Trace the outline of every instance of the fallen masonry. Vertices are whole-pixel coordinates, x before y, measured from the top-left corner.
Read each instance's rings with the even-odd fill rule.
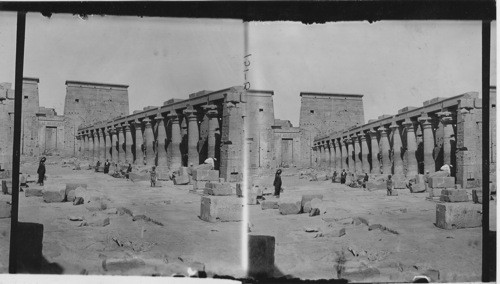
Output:
[[[480,227],[482,224],[482,204],[462,203],[441,203],[436,205],[436,226],[443,229],[454,229],[467,228]]]

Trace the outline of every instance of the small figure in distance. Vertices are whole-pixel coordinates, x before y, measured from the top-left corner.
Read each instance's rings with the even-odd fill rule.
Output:
[[[46,158],[44,157],[42,157],[39,164],[38,171],[37,169],[38,179],[37,184],[41,185],[42,187],[44,184],[45,175],[46,171],[45,164]]]
[[[337,175],[338,175],[336,171],[334,171],[332,178],[332,183],[335,183],[336,181]]]
[[[110,173],[109,172],[110,164],[108,158],[104,164],[104,171],[103,169],[104,174]]]
[[[155,187],[156,183],[156,178],[157,180],[156,174],[156,170],[155,172],[156,167],[154,166],[153,166],[151,171],[150,174],[151,183],[151,187]]]
[[[387,184],[387,194],[388,196],[392,196],[393,190],[393,185],[392,176],[390,175],[388,175]]]
[[[368,182],[369,178],[368,174],[366,172],[365,175],[363,179],[363,188],[366,188],[366,183]]]
[[[345,170],[344,168],[341,174],[341,184],[345,184],[346,180],[347,174]]]
[[[282,172],[281,169],[278,169],[275,175],[275,179],[274,180],[273,185],[275,188],[274,197],[275,195],[278,199],[280,197],[281,187],[282,186],[281,173]]]

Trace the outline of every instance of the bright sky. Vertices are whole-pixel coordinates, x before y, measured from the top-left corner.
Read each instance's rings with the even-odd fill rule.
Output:
[[[454,96],[465,92],[481,90],[481,23],[477,21],[384,21],[371,24],[364,22],[351,22],[311,25],[289,22],[249,23],[248,51],[251,63],[248,77],[253,89],[274,90],[275,117],[289,120],[298,127],[300,104],[299,92],[305,91],[364,94],[365,121],[383,114],[396,114],[398,109],[407,106],[420,106],[423,101],[439,96]],[[244,26],[239,20],[182,19],[95,16],[85,20],[69,15],[54,15],[49,19],[37,14],[28,14],[26,31],[25,76],[40,78],[40,105],[55,108],[59,115],[63,113],[66,80],[94,81],[129,85],[130,112],[151,105],[159,105],[171,98],[187,98],[188,94],[203,90],[217,90],[243,83]],[[0,82],[14,82],[15,50],[15,13],[0,13]],[[492,62],[496,63],[496,24],[492,27]],[[492,85],[496,85],[496,65],[492,63]]]

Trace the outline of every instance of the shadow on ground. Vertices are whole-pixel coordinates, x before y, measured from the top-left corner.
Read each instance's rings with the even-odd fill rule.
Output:
[[[17,241],[17,252],[10,252],[16,254],[17,264],[17,273],[38,274],[61,274],[65,271],[58,263],[51,263],[42,255],[43,243],[43,225],[36,223],[26,223],[18,222]]]

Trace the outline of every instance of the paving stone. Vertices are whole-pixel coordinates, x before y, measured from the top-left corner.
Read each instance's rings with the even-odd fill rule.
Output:
[[[43,191],[43,197],[44,201],[48,203],[57,202],[64,202],[66,195],[65,185],[51,185],[50,187],[46,186]]]
[[[240,198],[232,196],[202,196],[201,200],[200,217],[203,220],[208,222],[227,221],[241,221],[242,217],[242,212],[243,206]]]
[[[429,187],[432,188],[454,188],[455,184],[455,178],[453,177],[433,177],[429,179]]]
[[[261,202],[261,206],[262,210],[271,209],[279,209],[279,205],[277,200],[265,200]]]
[[[11,204],[10,204],[5,201],[0,201],[0,219],[6,218],[10,218],[11,216]]]
[[[112,258],[103,260],[102,265],[103,269],[106,271],[119,271],[123,272],[128,270],[140,268],[145,266],[145,261],[139,258],[135,257],[133,258]]]
[[[304,207],[305,203],[314,199],[315,198],[322,200],[323,200],[323,195],[321,194],[305,194],[307,195],[302,195],[301,203],[301,207]],[[308,213],[307,211],[306,213]]]
[[[34,196],[39,197],[43,196],[43,187],[31,187],[33,186],[24,189],[25,195],[26,197],[30,197]]]
[[[279,210],[280,214],[284,215],[295,214],[299,214],[301,211],[301,201],[300,199],[292,198],[283,198],[278,201]]]
[[[253,277],[259,278],[263,278],[272,277],[274,272],[275,250],[275,236],[253,235],[249,235],[248,246],[249,261],[248,266],[248,276]]]
[[[440,203],[436,205],[436,226],[443,229],[465,228],[480,227],[482,224],[482,204],[460,203]]]
[[[194,170],[192,176],[193,180],[198,181],[218,181],[219,179],[219,171],[215,170],[211,170],[199,169],[198,170]]]

